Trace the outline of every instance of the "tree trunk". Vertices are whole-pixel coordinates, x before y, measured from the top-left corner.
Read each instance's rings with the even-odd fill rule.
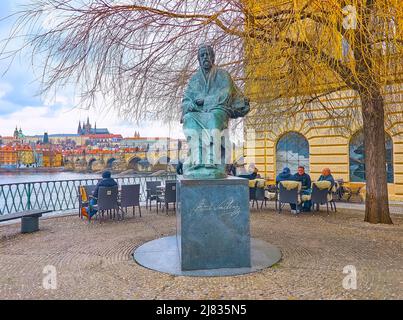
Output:
[[[365,222],[392,224],[389,211],[386,164],[385,132],[384,125],[384,101],[379,88],[367,88],[360,93],[362,107],[365,153],[366,194]]]

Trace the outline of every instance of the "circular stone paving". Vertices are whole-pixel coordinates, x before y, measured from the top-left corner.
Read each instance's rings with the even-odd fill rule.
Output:
[[[326,211],[310,214],[292,215],[288,209],[279,215],[274,209],[274,203],[269,203],[270,207],[262,210],[251,209],[251,235],[281,249],[282,259],[272,267],[241,276],[221,277],[198,277],[176,276],[147,269],[133,261],[132,252],[148,241],[176,234],[176,215],[156,214],[155,207],[150,211],[143,211],[141,217],[128,214],[123,221],[87,222],[75,216],[40,220],[40,231],[32,234],[20,234],[20,222],[0,227],[0,299],[57,299],[70,300],[173,299],[186,300],[193,299],[214,300],[274,299],[403,299],[403,214],[392,214],[393,225],[372,225],[364,222],[364,212],[354,212],[338,207],[338,212],[327,215]],[[47,290],[43,289],[44,268],[49,265],[57,268],[57,290]],[[356,266],[357,290],[346,290],[343,286],[343,281],[348,274],[344,273],[345,266]]]
[[[262,240],[251,238],[251,267],[243,268],[227,268],[200,270],[182,271],[181,268],[176,239],[175,235],[154,240],[146,243],[135,250],[133,254],[134,260],[143,267],[165,273],[183,276],[208,276],[212,277],[238,275],[252,273],[270,267],[279,261],[282,255],[278,248]]]

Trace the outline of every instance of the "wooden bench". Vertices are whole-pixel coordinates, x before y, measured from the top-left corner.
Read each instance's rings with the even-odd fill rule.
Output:
[[[40,217],[45,213],[51,212],[53,210],[30,210],[28,211],[24,211],[0,216],[0,222],[3,222],[21,218],[21,233],[30,233],[35,232],[39,230],[39,217]]]

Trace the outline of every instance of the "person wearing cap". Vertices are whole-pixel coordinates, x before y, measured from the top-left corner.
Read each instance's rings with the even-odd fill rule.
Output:
[[[117,182],[112,178],[111,177],[111,172],[109,171],[104,171],[102,175],[102,180],[99,181],[91,197],[90,198],[88,206],[84,208],[83,216],[87,217],[90,220],[97,213],[97,209],[93,207],[97,204],[99,188],[102,187],[112,187],[117,185]]]
[[[111,172],[109,171],[105,171],[102,175],[102,180],[99,181],[93,193],[93,197],[96,198],[98,198],[98,192],[100,187],[112,187],[117,185],[117,182],[112,178],[111,177]]]
[[[276,178],[276,187],[282,181],[293,181],[295,180],[293,175],[292,175],[290,170],[288,167],[284,167],[281,173],[278,174]],[[296,213],[296,205],[290,203],[290,205],[292,213]]]
[[[282,181],[293,181],[294,179],[292,174],[291,173],[289,168],[288,167],[284,167],[281,173],[278,174],[276,178],[276,184],[277,184]]]

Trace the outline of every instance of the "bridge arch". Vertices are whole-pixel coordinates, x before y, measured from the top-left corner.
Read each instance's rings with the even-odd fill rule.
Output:
[[[113,167],[113,163],[117,161],[119,159],[117,159],[113,157],[111,158],[109,158],[106,162],[106,168],[111,169]]]
[[[87,166],[88,170],[92,171],[93,169],[93,164],[98,160],[95,158],[91,158],[88,162]]]
[[[141,157],[135,156],[131,158],[130,158],[127,165],[127,168],[130,169],[134,170],[139,171],[139,162],[143,159],[139,158]]]

